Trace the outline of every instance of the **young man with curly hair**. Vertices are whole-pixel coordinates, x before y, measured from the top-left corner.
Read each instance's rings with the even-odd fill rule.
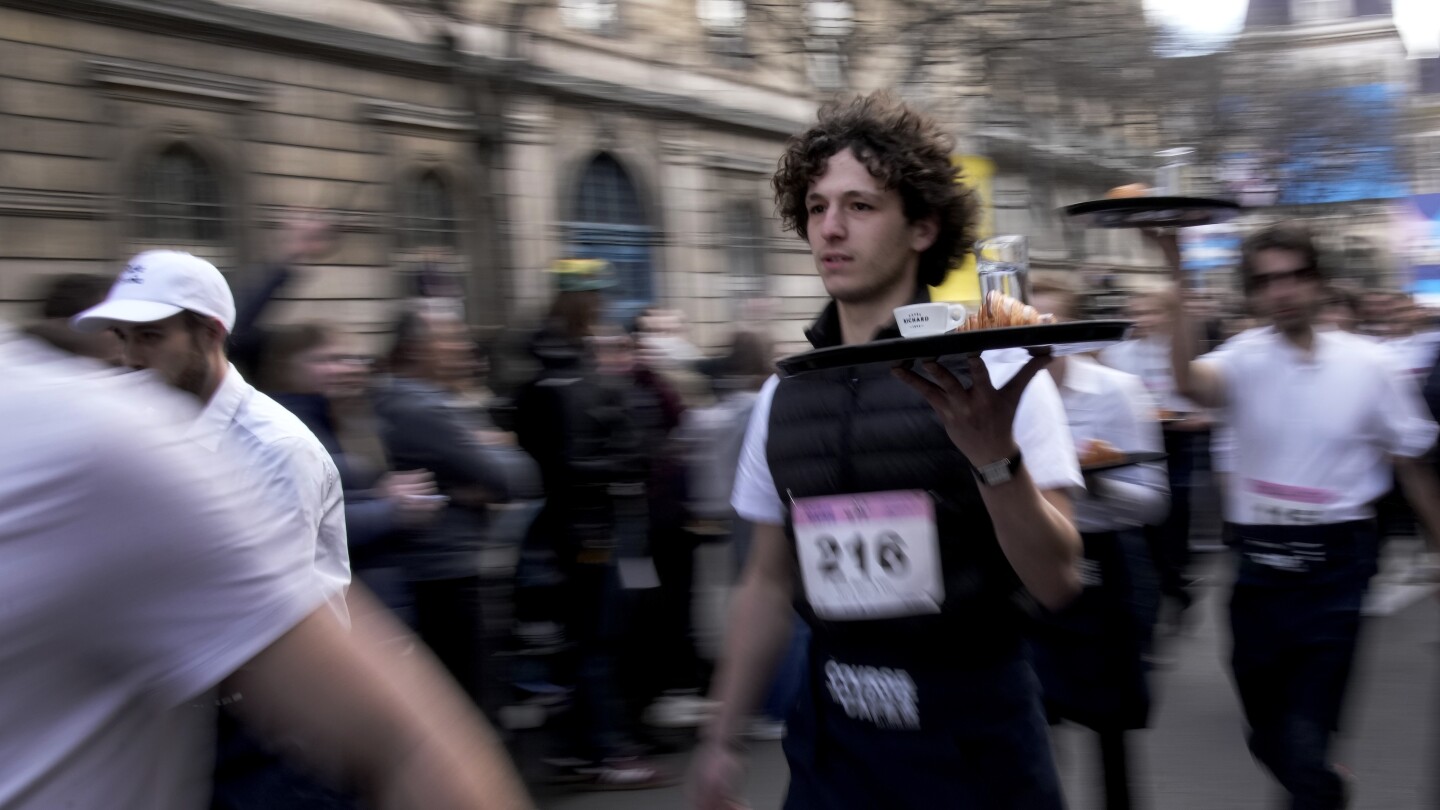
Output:
[[[767,382],[752,413],[731,503],[754,527],[750,558],[736,597],[715,693],[723,706],[706,732],[692,771],[692,800],[704,810],[733,807],[743,766],[736,741],[790,635],[792,604],[812,631],[804,689],[788,720],[785,750],[791,775],[786,808],[1059,808],[1061,801],[1035,678],[1022,652],[1021,623],[1025,604],[1059,607],[1077,592],[1078,535],[1071,522],[1068,492],[1082,485],[1061,402],[1042,360],[1006,365],[970,358],[954,364],[925,363],[915,370],[860,366]],[[931,120],[881,94],[824,106],[815,125],[790,141],[773,183],[781,216],[810,246],[817,270],[832,300],[806,335],[817,349],[898,337],[893,308],[924,300],[972,243],[976,211],[973,194],[957,182],[948,138]]]

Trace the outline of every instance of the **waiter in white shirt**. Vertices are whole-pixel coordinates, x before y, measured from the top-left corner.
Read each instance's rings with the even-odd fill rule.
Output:
[[[1143,654],[1148,650],[1157,604],[1155,572],[1139,528],[1163,520],[1168,504],[1168,486],[1164,463],[1151,463],[1085,474],[1086,491],[1074,497],[1075,522],[1085,544],[1081,570],[1082,594],[1068,607],[1043,619],[1033,636],[1034,659],[1051,721],[1070,720],[1098,732],[1107,808],[1129,808],[1131,803],[1126,731],[1147,727],[1150,701]],[[1164,447],[1151,398],[1138,377],[1100,365],[1086,355],[1056,357],[1048,368],[1060,391],[1073,440],[1084,464],[1084,446],[1099,440],[1122,452],[1154,452]],[[1060,321],[1074,320],[1078,312],[1077,293],[1062,277],[1035,277],[1031,282],[1030,303]]]
[[[335,464],[314,435],[298,418],[245,381],[226,358],[225,341],[235,322],[235,304],[226,280],[211,263],[187,253],[155,249],[137,255],[127,265],[102,303],[77,315],[71,323],[80,331],[114,330],[122,340],[124,364],[134,369],[153,371],[171,386],[196,397],[203,407],[185,436],[211,452],[223,453],[250,475],[250,484],[263,490],[273,513],[265,518],[292,524],[292,531],[276,534],[287,538],[297,563],[313,566],[316,582],[341,616],[345,614],[343,596],[350,579],[341,488]]]
[[[1240,554],[1231,608],[1233,674],[1250,729],[1250,750],[1291,794],[1293,808],[1340,808],[1348,803],[1349,784],[1329,761],[1331,737],[1337,725],[1356,647],[1363,596],[1378,561],[1374,503],[1388,488],[1392,466],[1432,537],[1440,533],[1440,489],[1430,468],[1416,460],[1434,446],[1437,430],[1415,388],[1386,349],[1354,336],[1314,326],[1323,298],[1323,278],[1313,240],[1302,228],[1280,225],[1255,233],[1243,243],[1240,273],[1252,309],[1269,321],[1269,327],[1197,360],[1197,338],[1179,296],[1173,301],[1175,378],[1181,391],[1203,405],[1221,409],[1235,432],[1234,483],[1225,508]],[[1178,286],[1184,286],[1172,240],[1168,243]]]
[[[337,468],[317,438],[296,416],[246,382],[227,358],[224,344],[236,321],[235,302],[226,280],[211,263],[184,252],[157,250],[140,253],[129,262],[102,303],[77,315],[71,323],[82,331],[114,330],[120,336],[124,363],[137,370],[151,370],[172,387],[195,397],[202,406],[197,418],[185,428],[185,438],[237,468],[262,510],[252,518],[272,528],[273,548],[268,551],[308,577],[342,622],[348,622],[345,594],[350,578],[342,489]],[[282,808],[292,795],[312,789],[305,777],[290,772],[279,759],[261,751],[227,714],[221,717],[216,777],[216,806]]]

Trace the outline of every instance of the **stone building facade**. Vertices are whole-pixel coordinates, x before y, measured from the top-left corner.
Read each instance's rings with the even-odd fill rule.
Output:
[[[255,282],[287,210],[312,206],[341,212],[342,247],[284,293],[275,317],[330,320],[379,342],[416,268],[440,265],[464,281],[472,323],[491,330],[526,322],[549,300],[548,263],[566,255],[600,256],[614,261],[623,282],[611,305],[618,316],[652,303],[686,311],[697,343],[714,348],[746,318],[764,319],[784,346],[793,347],[825,298],[803,243],[779,230],[768,183],[785,139],[811,119],[818,101],[834,91],[897,85],[900,60],[847,53],[842,45],[855,25],[887,25],[886,0],[828,0],[751,6],[731,0],[479,0],[384,2],[377,0],[0,0],[0,315],[23,319],[43,277],[68,271],[111,272],[124,257],[150,246],[179,247],[213,259],[242,291]],[[984,104],[963,106],[951,120],[967,149],[995,154],[997,227],[1042,234],[1041,258],[1059,266],[1087,258],[1067,247],[1051,209],[1132,178],[1136,145],[1079,133],[1068,147],[1018,121],[978,138]],[[1025,170],[1046,153],[1062,168],[1090,161],[1104,171],[1064,177],[1041,198],[1031,195]],[[969,83],[955,93],[984,99],[987,87]],[[777,8],[794,19],[762,18],[761,8]]]

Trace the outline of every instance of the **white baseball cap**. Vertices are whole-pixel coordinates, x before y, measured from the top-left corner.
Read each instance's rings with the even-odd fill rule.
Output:
[[[151,250],[136,255],[122,271],[103,302],[75,316],[70,322],[77,330],[89,332],[101,331],[120,323],[147,323],[165,319],[187,310],[220,321],[227,334],[234,329],[235,307],[233,296],[225,279],[213,264],[189,253],[169,250]]]

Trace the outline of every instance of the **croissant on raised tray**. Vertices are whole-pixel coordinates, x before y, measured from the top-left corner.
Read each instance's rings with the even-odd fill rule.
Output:
[[[1014,298],[992,290],[978,311],[969,315],[960,329],[965,330],[972,330],[1045,324],[1053,322],[1053,316],[1039,313],[1034,307],[1025,304]]]

